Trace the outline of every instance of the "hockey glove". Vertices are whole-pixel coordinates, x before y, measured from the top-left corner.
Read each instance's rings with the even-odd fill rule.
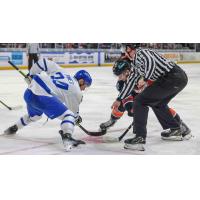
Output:
[[[82,123],[82,117],[81,116],[77,116],[75,119],[75,124],[79,124]]]
[[[24,79],[27,84],[30,85],[32,80],[33,79],[29,76],[26,76]]]

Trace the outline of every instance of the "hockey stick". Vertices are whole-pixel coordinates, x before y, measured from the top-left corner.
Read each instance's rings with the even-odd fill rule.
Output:
[[[122,135],[118,137],[118,140],[121,141],[125,136],[131,128],[133,125],[133,124],[132,122]]]
[[[13,62],[9,61],[7,62],[20,73],[24,78],[28,78],[28,76],[17,67]]]
[[[120,142],[125,136],[131,128],[133,125],[133,124],[132,122],[129,126],[119,137],[115,138],[107,136],[106,135],[103,139],[103,141],[109,143],[116,142]]]
[[[7,109],[12,110],[12,108],[11,107],[7,105],[3,102],[0,100],[0,103],[6,107]]]
[[[3,102],[0,100],[0,103],[5,106],[8,110],[17,110],[23,107],[21,106],[11,107],[7,105]]]
[[[94,132],[86,130],[83,126],[78,123],[77,122],[77,126],[82,130],[88,135],[93,136],[101,136],[106,134],[106,131],[100,131]]]
[[[131,123],[127,129],[121,134],[123,135],[120,135],[120,136],[116,138],[105,136],[103,139],[104,142],[120,142],[125,136],[131,128],[133,125],[133,123]],[[79,126],[80,129],[82,130],[88,135],[97,137],[98,136],[102,136],[106,134],[106,131],[93,132],[91,131],[86,130],[82,125],[78,124],[76,125]]]

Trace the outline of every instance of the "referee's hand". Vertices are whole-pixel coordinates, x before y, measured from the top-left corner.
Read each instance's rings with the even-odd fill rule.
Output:
[[[136,93],[141,93],[147,86],[147,82],[144,81],[143,78],[139,80],[137,86],[134,90]]]
[[[138,82],[137,86],[139,89],[142,88],[146,85],[146,83],[142,77]]]

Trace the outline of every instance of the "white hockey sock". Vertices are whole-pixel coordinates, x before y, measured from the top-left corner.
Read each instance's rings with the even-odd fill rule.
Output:
[[[39,120],[39,118],[40,120],[42,116],[38,116],[30,117],[30,116],[26,114],[27,115],[25,115],[22,117],[20,119],[16,124],[18,127],[18,129],[20,129],[24,127],[25,126],[26,126],[31,123]]]
[[[75,122],[75,118],[74,113],[69,110],[68,110],[60,117],[58,118],[61,119],[62,119],[61,125],[61,129],[62,129],[64,133],[68,133],[72,134],[74,130]]]

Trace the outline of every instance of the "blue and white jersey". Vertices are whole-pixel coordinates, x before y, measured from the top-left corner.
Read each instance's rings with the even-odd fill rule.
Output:
[[[51,96],[56,96],[61,102],[65,104],[67,108],[71,110],[75,115],[79,112],[79,106],[82,100],[83,95],[81,91],[77,80],[73,77],[63,72],[56,72],[51,76],[49,76],[46,72],[42,72],[39,74],[34,75],[31,84],[30,84],[28,89],[32,91],[35,95],[53,97]]]
[[[34,63],[34,64],[31,68],[29,73],[31,76],[41,73],[43,71],[45,71],[48,75],[52,75],[57,72],[61,72],[65,71],[64,69],[59,66],[59,65],[54,62],[44,58],[40,58],[38,62]]]

